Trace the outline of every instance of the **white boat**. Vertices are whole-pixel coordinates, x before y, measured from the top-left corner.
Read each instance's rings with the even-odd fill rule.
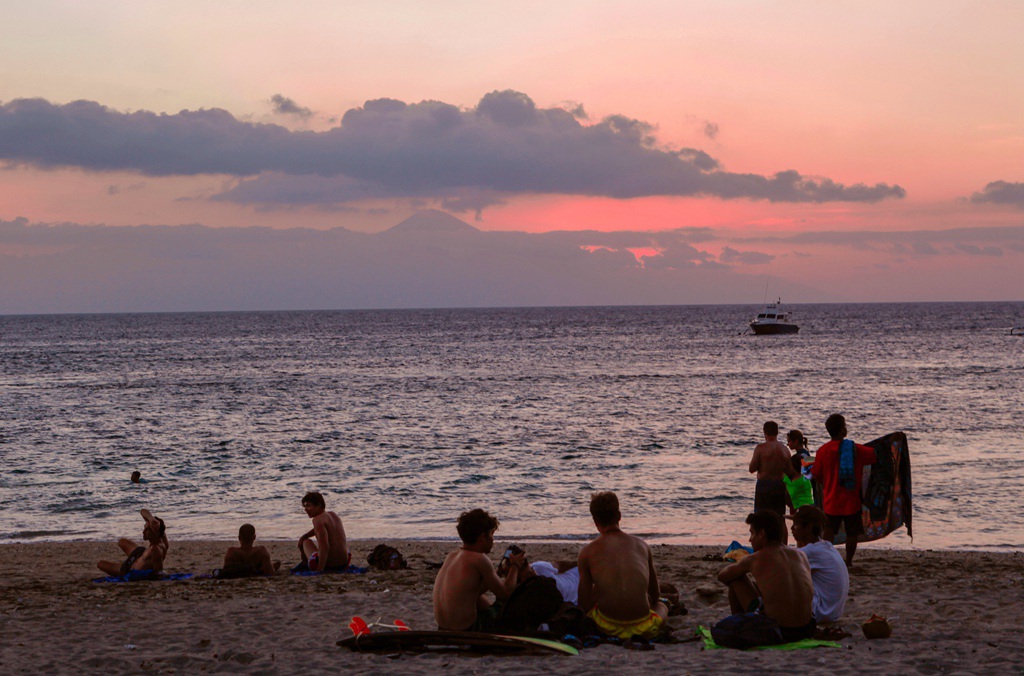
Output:
[[[782,309],[781,298],[776,302],[765,306],[749,324],[755,335],[794,334],[799,331],[799,326],[791,322],[789,313]]]
[[[1024,336],[1024,326],[1020,327],[1015,327],[1010,329],[1010,335],[1015,336]]]

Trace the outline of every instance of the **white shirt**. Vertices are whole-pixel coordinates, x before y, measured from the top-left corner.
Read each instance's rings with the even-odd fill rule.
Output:
[[[579,572],[578,567],[574,567],[563,573],[559,573],[556,566],[548,562],[542,561],[536,561],[531,563],[532,568],[536,574],[554,579],[557,587],[564,601],[574,604],[578,604]]]
[[[842,616],[849,589],[849,575],[843,558],[831,543],[823,540],[807,544],[801,548],[810,563],[814,593],[812,610],[816,621],[820,622],[837,620]]]

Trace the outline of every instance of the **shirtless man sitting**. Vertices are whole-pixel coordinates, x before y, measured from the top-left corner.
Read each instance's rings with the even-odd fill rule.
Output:
[[[145,522],[143,530],[143,538],[149,546],[142,546],[127,538],[120,539],[117,544],[127,557],[124,562],[98,561],[98,568],[110,576],[132,579],[144,579],[162,571],[169,544],[165,534],[165,525],[163,520],[153,516],[149,510],[141,508],[140,512]]]
[[[728,586],[730,606],[733,614],[757,613],[778,623],[784,643],[813,637],[816,626],[812,610],[814,590],[809,562],[802,551],[782,545],[782,536],[786,529],[782,516],[770,509],[748,515],[746,520],[750,531],[750,542],[755,552],[722,569],[718,576],[719,581]]]
[[[590,504],[590,512],[600,536],[582,549],[578,555],[579,583],[579,605],[606,635],[627,639],[633,636],[652,638],[658,635],[668,614],[667,606],[659,601],[660,588],[650,549],[644,541],[620,531],[621,515],[617,496],[612,491],[593,494]]]
[[[342,521],[334,511],[327,511],[324,498],[319,492],[312,491],[304,495],[301,502],[303,509],[312,521],[313,528],[301,536],[297,544],[303,560],[292,572],[307,570],[312,572],[337,571],[347,569],[351,558],[347,546],[347,540]]]
[[[488,555],[492,550],[494,542],[493,536],[499,525],[499,521],[482,509],[476,509],[460,514],[456,529],[463,544],[447,556],[435,580],[433,591],[434,616],[440,630],[484,632],[490,630],[499,618],[502,606],[516,586],[520,570],[525,563],[525,555],[522,551],[511,554],[508,572],[503,582],[498,576]],[[494,594],[496,602],[492,604],[485,596],[486,591]]]
[[[749,473],[756,473],[757,482],[755,487],[754,512],[769,508],[784,517],[786,513],[788,491],[784,481],[784,476],[794,480],[799,474],[793,469],[790,452],[787,446],[778,440],[779,427],[775,421],[766,421],[763,426],[764,441],[756,446],[749,464]],[[787,544],[788,539],[784,528],[782,543]]]
[[[216,577],[224,578],[241,577],[256,575],[268,575],[277,572],[280,566],[280,561],[271,561],[269,550],[263,546],[253,546],[256,535],[254,526],[250,524],[245,524],[240,527],[238,535],[240,547],[229,547],[225,555],[223,566]]]

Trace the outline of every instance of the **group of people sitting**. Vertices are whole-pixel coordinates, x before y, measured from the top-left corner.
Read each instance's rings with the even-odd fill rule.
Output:
[[[292,571],[329,572],[346,569],[352,561],[342,521],[335,512],[327,510],[323,495],[314,491],[303,496],[301,504],[312,523],[312,528],[300,537],[297,545],[301,561]],[[147,545],[141,545],[127,538],[120,539],[117,544],[127,557],[122,562],[103,560],[98,562],[98,568],[108,575],[129,581],[153,578],[162,571],[169,546],[164,521],[143,508],[141,514],[144,520],[143,538]],[[255,545],[256,531],[252,524],[243,524],[238,531],[239,546],[229,547],[225,554],[223,566],[215,571],[215,577],[226,578],[273,574],[280,569],[281,561],[272,561],[268,548]]]
[[[623,532],[618,498],[612,491],[593,494],[589,509],[599,536],[580,551],[576,562],[528,562],[524,551],[512,548],[496,571],[490,557],[499,521],[480,508],[461,514],[456,528],[463,545],[448,555],[436,578],[433,590],[434,617],[441,630],[488,632],[498,626],[505,602],[519,585],[536,574],[554,578],[564,601],[578,605],[601,633],[618,638],[655,638],[664,631],[669,611],[658,577],[650,547],[641,539]],[[797,548],[783,544],[786,528],[782,517],[770,510],[752,513],[746,519],[754,552],[723,568],[717,577],[726,587],[732,614],[753,614],[778,627],[781,643],[813,637],[818,623],[833,622],[842,616],[850,580],[843,560],[831,543],[821,539],[826,517],[819,508],[807,504],[794,511],[792,532]],[[485,596],[489,592],[496,598],[493,603]],[[498,573],[507,565],[504,579]]]
[[[805,469],[801,448],[807,448],[802,434],[790,435],[789,443],[798,452],[793,457],[777,439],[778,426],[770,421],[764,425],[765,442],[756,447],[749,471],[758,473],[754,512],[746,516],[752,553],[721,569],[717,578],[727,589],[732,617],[776,627],[780,643],[813,637],[818,623],[836,622],[842,615],[849,588],[848,571],[860,532],[860,475],[864,465],[874,463],[874,450],[845,441],[846,427],[842,416],[832,415],[825,424],[833,440],[821,447],[807,473],[821,484],[825,510],[794,500],[790,486]],[[563,601],[578,606],[600,633],[620,638],[653,638],[662,633],[669,613],[650,548],[643,540],[622,531],[618,497],[610,491],[593,494],[588,508],[599,536],[580,550],[576,561],[528,562],[524,551],[510,547],[497,571],[490,558],[499,521],[481,508],[461,513],[456,526],[462,546],[449,554],[441,566],[433,586],[433,611],[439,630],[490,631],[499,623],[504,603],[518,586],[536,575],[552,578]],[[302,506],[313,525],[296,543],[302,560],[292,571],[326,572],[346,569],[352,563],[344,528],[339,515],[327,510],[322,494],[311,492],[302,497]],[[100,561],[97,566],[108,575],[142,580],[162,570],[168,547],[165,523],[143,508],[145,547],[125,538],[117,543],[127,557],[123,562]],[[255,546],[255,528],[247,523],[239,529],[239,546],[228,548],[219,577],[276,573],[280,566],[263,546]],[[841,525],[847,529],[846,563],[831,543],[832,533]],[[789,547],[784,515],[791,519],[796,547]]]

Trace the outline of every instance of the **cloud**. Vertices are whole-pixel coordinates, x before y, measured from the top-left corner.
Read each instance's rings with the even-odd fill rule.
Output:
[[[985,247],[980,247],[972,244],[958,243],[955,245],[958,250],[970,255],[977,256],[992,256],[999,257],[1003,255],[1003,251],[998,247],[991,246]]]
[[[224,174],[246,180],[219,196],[222,200],[251,204],[289,204],[336,203],[376,196],[457,199],[468,190],[492,195],[521,193],[602,196],[623,199],[650,196],[702,196],[787,202],[874,201],[905,196],[898,185],[846,185],[788,170],[768,176],[726,171],[714,157],[697,148],[670,149],[658,144],[655,126],[620,114],[589,123],[581,106],[541,108],[523,92],[491,91],[469,110],[436,100],[410,104],[392,99],[376,99],[345,112],[339,125],[326,131],[290,130],[278,125],[241,121],[222,109],[204,109],[167,114],[116,111],[89,100],[58,105],[42,99],[19,99],[0,105],[0,159],[45,169],[70,166],[93,171],[127,170],[153,176]],[[278,94],[274,103],[280,112],[300,114],[304,109]],[[313,179],[314,190],[303,184]]]
[[[332,230],[248,228],[210,228],[202,226],[95,226],[29,223],[25,218],[0,222],[0,313],[280,309],[543,306],[741,302],[760,283],[704,260],[704,255],[684,243],[679,234],[574,232],[531,234],[519,232],[483,232],[448,215],[431,212],[415,216],[385,232],[369,234],[338,228]],[[641,266],[627,245],[643,246],[653,239],[667,250],[666,265]]]
[[[716,140],[720,130],[718,124],[710,121],[706,121],[703,126],[702,133],[708,138],[712,140]]]
[[[304,120],[308,119],[314,115],[314,112],[308,108],[299,106],[295,101],[280,94],[276,94],[271,97],[270,101],[273,107],[273,113],[281,115],[290,115],[298,117]]]
[[[1005,181],[995,181],[987,184],[983,190],[972,195],[970,201],[977,204],[985,203],[998,204],[1002,205],[1006,204],[1014,206],[1020,209],[1024,209],[1024,183],[1013,183]]]
[[[1007,252],[1024,252],[1024,226],[991,226],[970,228],[953,228],[942,230],[880,231],[815,231],[784,235],[738,236],[730,238],[733,244],[752,244],[821,245],[851,248],[860,251],[890,251],[898,255],[928,257],[964,255],[998,257],[1003,256]]]
[[[113,196],[128,192],[136,192],[144,189],[146,185],[145,182],[137,182],[126,185],[116,184],[109,185],[106,191],[108,195]]]
[[[740,251],[728,246],[724,246],[718,262],[729,264],[736,263],[747,265],[760,265],[767,264],[774,260],[775,256],[761,252],[751,251]]]

